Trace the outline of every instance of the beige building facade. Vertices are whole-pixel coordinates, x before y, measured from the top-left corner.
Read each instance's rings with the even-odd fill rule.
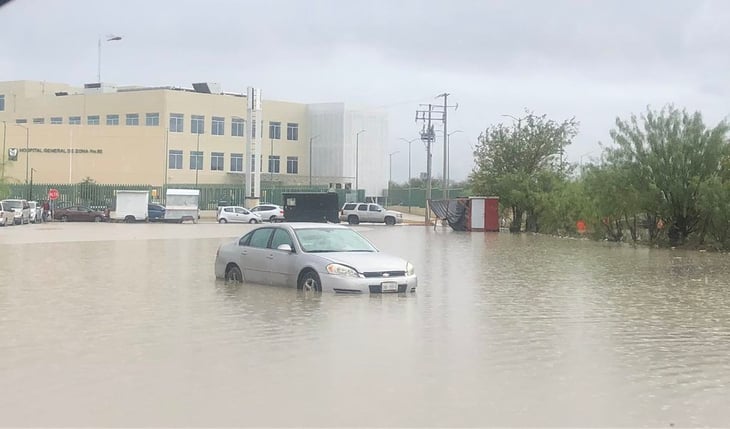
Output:
[[[261,122],[253,127],[247,123],[247,99],[245,94],[220,93],[216,84],[194,84],[193,88],[159,87],[113,87],[100,84],[89,84],[81,88],[64,84],[32,81],[0,82],[0,116],[3,150],[2,176],[7,182],[24,183],[32,179],[36,183],[78,183],[89,177],[99,184],[148,184],[154,186],[182,184],[243,184],[247,164],[246,145],[251,143],[246,133],[261,133],[261,163],[256,170],[263,181],[287,185],[331,185],[335,187],[354,187],[356,179],[368,195],[382,195],[384,173],[372,170],[370,157],[380,158],[384,150],[380,149],[387,133],[387,117],[376,112],[363,115],[346,109],[342,103],[315,105],[268,100],[263,96]],[[371,139],[365,133],[356,140],[352,130],[362,126],[357,117],[367,117]],[[322,122],[322,110],[338,112],[325,116],[339,119]],[[355,143],[362,160],[352,156]],[[371,178],[357,176],[365,170]],[[320,162],[311,162],[310,153],[314,155]],[[311,129],[312,121],[322,129]],[[331,157],[331,153],[348,155]]]

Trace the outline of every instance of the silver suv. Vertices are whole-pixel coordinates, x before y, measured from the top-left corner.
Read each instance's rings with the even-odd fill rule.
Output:
[[[403,221],[402,214],[391,210],[387,210],[378,204],[372,203],[347,203],[341,208],[339,219],[343,222],[347,222],[352,225],[356,225],[362,222],[384,223],[388,225],[394,225]]]

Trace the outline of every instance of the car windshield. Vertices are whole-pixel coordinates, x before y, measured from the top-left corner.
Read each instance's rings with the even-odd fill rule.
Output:
[[[309,229],[296,229],[295,233],[300,244],[304,252],[312,253],[335,252],[376,252],[377,250],[363,237],[353,230],[341,228],[313,228]]]
[[[22,202],[18,201],[4,201],[3,204],[4,205],[6,210],[18,208],[22,208],[23,206]]]

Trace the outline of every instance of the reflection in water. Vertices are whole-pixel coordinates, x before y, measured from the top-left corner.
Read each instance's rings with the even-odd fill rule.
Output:
[[[14,244],[0,248],[3,271],[0,295],[0,423],[4,425],[180,426],[275,425],[453,426],[458,425],[613,426],[726,425],[730,418],[726,402],[730,373],[729,272],[726,255],[657,250],[528,235],[464,233],[421,227],[364,227],[358,228],[381,249],[413,261],[420,279],[416,294],[359,296],[311,294],[285,288],[229,284],[213,279],[213,260],[220,238],[195,238],[193,229],[185,229],[191,238]]]

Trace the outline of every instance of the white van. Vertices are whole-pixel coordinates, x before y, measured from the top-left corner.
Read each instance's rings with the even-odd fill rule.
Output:
[[[29,218],[31,223],[38,223],[42,222],[42,206],[38,202],[34,201],[28,201],[30,212]]]
[[[30,221],[30,207],[26,199],[7,199],[3,200],[4,209],[12,209],[14,213],[14,224],[28,224]]]

